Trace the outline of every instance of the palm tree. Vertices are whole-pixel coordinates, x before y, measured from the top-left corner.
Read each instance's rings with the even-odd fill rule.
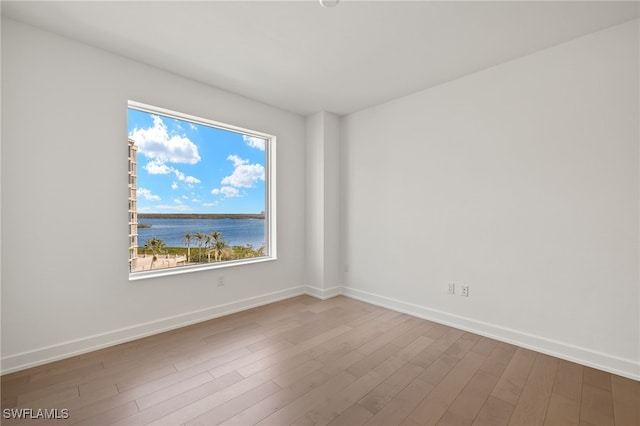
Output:
[[[205,240],[205,250],[207,254],[208,258],[208,263],[212,262],[211,261],[211,250],[209,250],[209,248],[211,244],[212,238],[210,235],[206,235]]]
[[[184,236],[185,244],[187,247],[187,264],[190,260],[190,243],[193,238],[193,235],[190,233],[186,233]]]
[[[196,238],[199,250],[198,253],[198,262],[201,262],[201,251],[203,243],[205,236],[206,235],[201,232],[199,232],[195,234],[195,238]]]
[[[217,231],[210,234],[213,240],[213,244],[210,250],[214,252],[214,261],[221,261],[222,257],[226,255],[228,251],[228,247],[226,243],[222,238],[222,234]]]
[[[156,237],[152,239],[147,239],[145,242],[145,250],[149,249],[152,253],[152,257],[151,268],[152,269],[154,263],[157,259],[157,254],[162,253],[166,246],[163,240]]]

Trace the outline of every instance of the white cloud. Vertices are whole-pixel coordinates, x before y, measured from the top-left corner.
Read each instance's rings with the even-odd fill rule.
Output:
[[[215,188],[210,192],[214,195],[223,195],[227,198],[243,197],[243,195],[237,188],[250,188],[254,186],[257,181],[265,179],[265,170],[263,166],[259,164],[248,164],[249,161],[236,155],[228,155],[227,160],[232,161],[235,167],[232,174],[222,179],[221,184],[225,185],[220,188]]]
[[[190,201],[196,203],[202,202],[202,200],[195,198]]]
[[[235,188],[227,186],[223,186],[225,187],[220,188],[220,192],[225,195],[226,198],[231,198],[238,197],[240,196],[239,191]]]
[[[174,199],[174,201],[173,199],[174,203],[178,204],[182,204],[183,203],[182,200],[178,199]]]
[[[192,176],[186,176],[184,179],[185,182],[187,183],[196,184],[201,182],[200,180]]]
[[[141,188],[137,188],[137,196],[144,198],[145,200],[152,201],[157,201],[161,200],[161,197],[157,195],[150,193],[152,192],[148,189],[140,187]]]
[[[227,160],[229,160],[233,162],[234,163],[234,167],[238,167],[242,165],[247,164],[249,161],[240,157],[236,155],[229,155],[227,158]]]
[[[207,203],[206,203],[201,204],[205,207],[212,207],[218,204],[217,202],[209,202]]]
[[[189,124],[188,122],[190,129],[191,127],[191,130],[197,131],[198,129],[198,127],[194,124],[189,122]]]
[[[264,151],[266,142],[265,139],[260,138],[253,136],[243,135],[243,141],[247,143],[248,146]]]
[[[129,136],[133,139],[138,147],[138,152],[153,160],[157,160],[161,163],[177,163],[196,164],[201,160],[197,145],[184,136],[170,134],[161,117],[157,115],[153,115],[153,126],[146,129],[134,129]]]
[[[184,181],[185,179],[185,174],[179,170],[174,168],[170,168],[170,171],[174,173],[174,174],[180,181]]]
[[[200,180],[192,176],[187,176],[182,172],[174,168],[172,170],[176,177],[181,181],[192,184],[198,183],[202,182]]]
[[[230,155],[226,158],[234,163],[235,169],[232,175],[226,177],[220,182],[224,185],[229,185],[235,187],[251,188],[259,180],[265,181],[265,167],[259,164],[248,164],[248,160],[243,159],[235,155]]]
[[[150,174],[168,174],[173,173],[179,181],[183,181],[190,184],[194,184],[202,182],[198,178],[191,176],[187,176],[179,170],[173,167],[167,165],[160,160],[155,160],[148,162],[143,168]],[[172,182],[172,188],[177,190],[177,182]]]
[[[241,195],[238,189],[235,188],[230,186],[223,186],[225,187],[217,188],[214,189],[210,192],[214,195],[223,195],[227,198],[229,198],[240,197]]]
[[[143,168],[150,174],[168,174],[175,170],[162,162],[157,160],[154,160],[147,163]]]

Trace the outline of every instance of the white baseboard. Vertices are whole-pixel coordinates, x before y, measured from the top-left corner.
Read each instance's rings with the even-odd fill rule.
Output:
[[[640,380],[640,362],[628,359],[624,359],[608,354],[597,352],[584,348],[526,333],[516,330],[455,315],[421,306],[389,297],[378,295],[350,287],[340,287],[340,293],[348,297],[435,322],[512,344],[563,359],[636,380]]]
[[[305,293],[314,297],[324,300],[340,295],[342,287],[336,286],[327,289],[323,289],[307,285],[305,288]]]
[[[249,309],[300,295],[305,293],[305,286],[299,286],[208,308],[207,308],[128,327],[37,349],[5,357],[0,362],[2,375],[55,361],[156,334]]]
[[[640,364],[636,361],[621,358],[533,335],[519,331],[459,316],[392,298],[349,287],[338,286],[325,289],[309,286],[300,286],[287,289],[154,321],[41,348],[5,357],[1,361],[0,374],[6,374],[152,335],[297,296],[305,293],[323,300],[342,294],[348,297],[477,334],[592,367],[636,380],[640,380]]]

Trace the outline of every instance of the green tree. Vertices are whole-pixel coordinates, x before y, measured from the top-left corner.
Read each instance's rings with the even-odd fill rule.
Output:
[[[163,240],[156,237],[152,239],[147,239],[145,242],[145,250],[150,250],[152,254],[152,258],[151,269],[156,260],[157,262],[157,255],[164,252],[166,246]]]
[[[205,236],[206,235],[201,232],[199,232],[195,234],[195,238],[197,242],[198,248],[198,262],[202,262],[202,257],[201,253],[203,244],[204,242]]]
[[[214,261],[220,261],[229,254],[229,249],[227,243],[223,240],[222,235],[220,232],[217,231],[210,234],[210,236],[213,240],[210,247],[209,252],[213,252],[214,256]]]
[[[211,251],[210,249],[212,241],[212,236],[210,235],[206,235],[205,240],[205,251],[207,254],[207,260],[209,264],[211,261]]]
[[[190,233],[186,233],[184,236],[185,246],[186,244],[187,250],[187,264],[190,260],[190,244],[193,238],[193,235]]]

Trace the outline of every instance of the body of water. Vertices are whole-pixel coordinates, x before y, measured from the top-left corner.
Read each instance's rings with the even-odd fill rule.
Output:
[[[139,223],[151,225],[151,228],[138,228],[138,245],[143,248],[146,240],[156,237],[163,240],[167,247],[185,247],[184,235],[188,233],[194,235],[199,232],[206,235],[216,231],[220,232],[224,241],[231,246],[243,246],[250,244],[256,249],[265,245],[265,219],[185,219],[145,218],[139,219]],[[197,247],[197,242],[194,237],[191,243],[191,247]]]

